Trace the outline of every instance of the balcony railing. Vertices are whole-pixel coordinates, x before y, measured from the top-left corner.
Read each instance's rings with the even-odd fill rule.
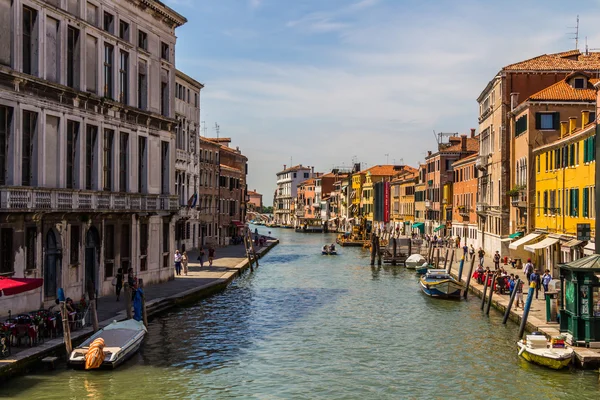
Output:
[[[488,156],[486,155],[481,155],[476,159],[475,163],[475,167],[480,170],[485,170],[488,164]]]
[[[476,205],[476,212],[482,214],[480,213],[485,213],[487,210],[488,204],[483,202],[478,202]]]
[[[426,200],[424,201],[425,205],[425,208],[432,208],[432,201],[428,200]]]
[[[80,212],[91,211],[177,211],[179,208],[177,196],[130,193],[88,192],[65,189],[52,189],[9,187],[2,187],[0,191],[0,210],[7,211],[76,211]]]
[[[190,160],[190,153],[189,153],[186,151],[181,149],[177,149],[177,161],[189,162]]]

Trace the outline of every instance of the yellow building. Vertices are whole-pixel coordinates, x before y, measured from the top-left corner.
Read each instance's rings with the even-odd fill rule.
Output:
[[[536,233],[546,233],[546,237],[538,243],[524,246],[526,250],[535,255],[538,268],[552,268],[557,273],[557,263],[567,262],[582,257],[585,243],[577,240],[577,224],[590,224],[590,236],[594,238],[595,214],[595,123],[586,124],[589,119],[589,111],[583,111],[584,127],[579,129],[575,126],[574,120],[561,122],[561,131],[560,138],[554,142],[534,149],[536,186],[534,211]]]
[[[364,174],[360,171],[352,174],[352,182],[350,198],[350,203],[348,215],[351,218],[358,218],[360,211],[360,207],[362,191],[362,187],[364,180]]]
[[[362,186],[362,190],[360,202],[361,210],[361,214],[365,224],[367,233],[371,232],[373,225],[374,196],[373,193],[373,184],[372,177],[370,173],[365,173],[365,180]]]

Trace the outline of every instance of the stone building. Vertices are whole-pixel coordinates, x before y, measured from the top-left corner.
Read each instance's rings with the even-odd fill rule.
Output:
[[[175,88],[175,112],[177,121],[176,132],[175,185],[179,203],[179,211],[175,229],[175,235],[176,247],[182,251],[198,247],[200,233],[200,212],[198,205],[198,190],[200,165],[199,160],[200,134],[200,91],[204,86],[182,72],[177,70]]]
[[[291,213],[292,204],[297,197],[297,188],[298,184],[312,177],[314,170],[307,166],[302,166],[301,164],[288,168],[285,164],[283,170],[277,173],[277,188],[275,192],[273,205],[274,219],[275,223],[282,225],[292,226],[296,216]]]
[[[179,207],[175,191],[175,114],[174,105],[176,28],[187,22],[184,17],[157,1],[0,0],[0,135],[0,274],[17,278],[44,278],[43,287],[18,295],[0,297],[0,310],[27,311],[52,304],[61,286],[68,296],[77,299],[83,295],[86,282],[91,281],[100,295],[113,294],[112,280],[119,268],[131,269],[148,283],[172,279],[173,218]]]
[[[219,245],[224,245],[229,244],[229,238],[240,235],[245,222],[247,188],[246,181],[248,169],[247,164],[248,158],[241,153],[239,148],[234,149],[229,147],[231,139],[227,138],[213,139],[220,144],[220,174],[218,194],[219,201],[218,228],[218,241]]]
[[[255,190],[249,190],[247,191],[248,197],[248,201],[247,203],[248,211],[262,212],[263,205],[263,201],[262,199],[263,195],[259,193]]]
[[[217,143],[205,137],[200,137],[198,158],[199,164],[199,180],[198,199],[196,207],[198,212],[199,224],[198,239],[201,246],[210,244],[215,245],[218,243],[217,235],[218,236],[217,220],[219,177],[219,164],[220,150],[221,146]]]

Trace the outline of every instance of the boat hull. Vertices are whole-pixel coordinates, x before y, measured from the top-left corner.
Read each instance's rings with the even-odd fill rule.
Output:
[[[556,354],[551,351],[553,349],[548,349],[547,354],[543,354],[545,349],[535,349],[541,351],[537,351],[527,348],[520,340],[517,344],[519,350],[519,354],[526,360],[533,363],[553,369],[558,370],[566,367],[571,363],[573,351],[565,351],[564,354]]]
[[[448,298],[452,298],[459,299],[462,294],[463,286],[455,281],[450,280],[446,280],[435,282],[428,282],[422,277],[420,282],[422,291],[427,295],[431,297]]]

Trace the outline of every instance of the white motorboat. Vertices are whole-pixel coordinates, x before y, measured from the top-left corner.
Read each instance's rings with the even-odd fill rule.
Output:
[[[420,254],[412,254],[407,258],[405,262],[406,268],[411,269],[415,269],[427,263],[424,257]]]
[[[104,339],[105,347],[103,348],[104,358],[100,368],[115,368],[134,354],[139,348],[147,332],[143,322],[130,319],[119,322],[115,321],[97,332],[76,348],[71,352],[68,362],[69,365],[75,368],[84,367],[86,363],[85,356],[89,349],[91,343],[98,338]]]

